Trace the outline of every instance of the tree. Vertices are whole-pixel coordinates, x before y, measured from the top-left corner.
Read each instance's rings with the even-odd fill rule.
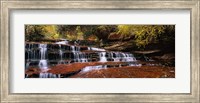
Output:
[[[59,33],[61,38],[70,39],[70,40],[73,39],[71,40],[75,39],[76,33],[76,31],[77,25],[57,25],[58,30],[57,28],[58,35]]]
[[[44,28],[44,26],[34,25],[25,25],[25,40],[27,41],[31,41],[40,40],[45,37],[43,34],[43,32],[46,32]]]
[[[76,33],[77,37],[76,35],[76,40],[83,40],[84,38],[83,37],[84,33],[82,31],[80,26],[77,26],[76,29]]]
[[[26,25],[25,28],[25,36],[26,40],[31,41],[37,41],[45,39],[55,39],[59,38],[59,34],[57,32],[57,27],[54,25]]]
[[[103,40],[101,41],[106,42],[108,39],[108,37],[111,32],[115,32],[117,29],[115,28],[118,28],[114,25],[101,25],[97,26],[97,27],[93,29],[93,34],[97,36],[99,39],[99,40]]]
[[[70,40],[91,40],[100,41],[103,46],[105,46],[104,44],[108,42],[111,39],[107,39],[110,37],[114,38],[115,36],[115,41],[121,40],[120,39],[124,41],[128,40],[132,40],[129,42],[131,42],[139,48],[145,48],[147,45],[159,43],[164,45],[168,45],[172,47],[175,43],[175,25],[26,25],[25,28],[25,35],[26,41],[41,41],[45,39],[57,39],[62,38]]]
[[[134,36],[135,40],[134,38],[134,42],[140,49],[140,47],[144,47],[149,44],[152,43],[157,43],[159,41],[158,37],[164,33],[165,33],[165,31],[166,27],[162,25],[118,25],[118,33],[121,34],[122,38],[126,38],[132,36]]]
[[[44,28],[46,32],[44,32],[45,38],[50,39],[58,39],[59,38],[59,34],[57,32],[57,26],[55,25],[45,25]]]

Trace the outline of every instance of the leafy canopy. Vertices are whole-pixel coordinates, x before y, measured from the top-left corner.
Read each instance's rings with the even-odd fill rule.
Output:
[[[156,43],[160,40],[158,38],[163,34],[165,33],[166,27],[167,26],[161,25],[118,25],[118,32],[122,37],[123,38],[132,37],[136,38],[133,40],[135,40],[135,44],[139,47],[144,47],[150,43]]]
[[[97,40],[101,41],[105,43],[109,42],[109,37],[113,37],[111,35],[113,34],[121,36],[117,39],[120,40],[127,40],[127,38],[131,38],[134,44],[140,48],[141,48],[153,43],[165,42],[169,42],[173,43],[175,40],[175,25],[26,25],[25,28],[25,37],[27,41],[36,41],[46,39],[57,39],[61,38],[71,40]]]

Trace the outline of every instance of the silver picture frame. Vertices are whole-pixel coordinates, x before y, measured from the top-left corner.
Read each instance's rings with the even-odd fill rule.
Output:
[[[131,0],[74,0],[46,0],[42,1],[38,0],[1,0],[1,13],[0,18],[1,16],[1,39],[0,37],[1,52],[0,59],[1,57],[0,74],[0,87],[1,93],[0,100],[2,103],[17,102],[22,102],[26,103],[31,102],[48,102],[46,103],[56,102],[104,102],[102,103],[109,102],[143,102],[183,102],[200,103],[200,78],[199,80],[200,74],[200,52],[199,47],[200,49],[200,44],[199,40],[200,34],[199,30],[200,28],[200,1],[198,0],[153,0],[143,0],[139,1]],[[130,10],[190,10],[190,16],[191,14],[190,23],[191,21],[190,28],[191,32],[190,33],[190,43],[191,49],[190,47],[191,64],[190,62],[191,78],[190,76],[191,83],[190,85],[191,93],[122,93],[124,94],[116,93],[99,93],[101,94],[93,93],[84,93],[86,94],[78,93],[63,93],[65,94],[53,93],[10,93],[10,81],[12,81],[9,74],[11,72],[9,68],[10,68],[10,41],[10,25],[10,12],[15,9],[26,10],[30,9],[43,10],[64,10],[81,9],[85,10],[90,9],[98,10],[101,9],[105,10],[109,9],[110,10],[114,9],[119,10],[123,9]]]

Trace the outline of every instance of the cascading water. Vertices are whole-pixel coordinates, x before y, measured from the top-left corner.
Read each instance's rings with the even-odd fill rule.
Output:
[[[71,46],[71,51],[74,52],[75,52],[75,46]]]
[[[48,67],[46,58],[47,48],[47,44],[39,44],[40,51],[40,55],[41,59],[40,58],[39,65],[40,69],[47,69]]]
[[[46,58],[47,60],[46,56],[47,50],[47,44],[39,44],[40,54],[41,59],[40,60],[38,65],[39,67],[42,71],[39,75],[40,78],[49,78],[47,77],[52,78],[56,78],[56,75],[54,74],[47,73],[48,65]]]
[[[98,48],[92,47],[90,47],[90,50],[97,51],[105,51],[105,49]]]
[[[59,60],[58,64],[65,64],[65,62],[63,60],[63,52],[61,44],[64,45],[68,44],[68,41],[66,39],[62,39],[62,41],[61,41],[54,43],[59,45],[59,49],[60,61]]]
[[[59,60],[58,64],[65,64],[65,62],[63,60],[63,53],[62,48],[60,43],[59,45],[59,49],[60,61]]]
[[[122,61],[125,62],[129,62],[136,61],[136,59],[132,56],[134,55],[130,54],[121,53],[122,55]]]
[[[84,53],[80,51],[80,47],[76,46],[71,46],[71,50],[73,54],[74,58],[74,61],[77,62],[88,62],[88,60],[85,53]]]
[[[96,66],[87,66],[81,70],[83,71],[81,72],[89,72],[87,71],[95,70],[106,69],[108,67],[105,65],[98,65]]]
[[[56,42],[55,44],[68,44],[68,41],[65,39],[63,39],[63,41]]]
[[[59,47],[60,48],[59,51],[61,62],[63,57],[63,52],[60,44]]]
[[[46,59],[47,46],[47,44],[39,44],[40,52],[41,59]]]
[[[120,62],[118,61],[127,62],[131,62],[136,61],[136,59],[133,55],[133,54],[128,53],[116,52],[110,52],[109,54],[109,58],[113,59],[114,62]]]
[[[26,62],[25,67],[26,69],[30,67],[31,66],[37,66],[41,69],[41,73],[39,75],[40,78],[51,78],[60,77],[60,75],[48,73],[48,69],[51,65],[64,64],[76,62],[111,62],[109,61],[118,62],[124,62],[129,65],[125,65],[127,66],[139,66],[136,64],[134,64],[134,60],[135,62],[136,60],[133,54],[129,53],[113,51],[108,51],[104,49],[93,47],[89,47],[83,46],[66,44],[69,42],[64,41],[66,42],[59,42],[52,44],[40,44],[34,43],[26,44]],[[91,71],[89,70],[106,69],[110,67],[109,65],[107,68],[107,65],[101,65],[97,66],[88,66],[84,68],[83,69],[84,72]],[[119,63],[118,67],[120,67],[124,66]]]
[[[47,60],[40,60],[39,63],[39,68],[42,69],[48,69]]]
[[[99,53],[100,57],[100,62],[107,62],[107,59],[105,55],[106,55],[106,52],[101,52]]]

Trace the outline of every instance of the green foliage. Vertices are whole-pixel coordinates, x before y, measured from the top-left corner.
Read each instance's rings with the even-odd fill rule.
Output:
[[[60,37],[59,34],[57,34],[53,35],[54,40],[55,39],[58,39]]]
[[[58,28],[57,32],[59,33],[61,38],[64,38],[70,40],[83,40],[84,38],[84,32],[82,32],[82,26],[76,25],[58,25],[57,28]]]
[[[60,38],[62,38],[70,40],[75,40],[76,38],[76,30],[77,26],[75,25],[57,25],[57,31],[59,35],[60,33]]]
[[[45,32],[46,32],[44,28],[44,26],[34,25],[26,25],[25,28],[25,32],[26,36],[25,34],[25,40],[32,41],[37,40],[41,40],[39,39],[46,37],[42,34]]]
[[[77,32],[76,37],[77,37],[76,40],[83,40],[83,34],[85,34],[81,31],[81,27],[79,26],[77,26],[76,31]]]
[[[59,38],[59,34],[57,34],[57,27],[54,25],[45,25],[44,28],[46,32],[43,32],[43,35],[45,35],[45,38],[50,39],[58,39]]]
[[[133,36],[135,39],[134,43],[140,48],[140,47],[144,47],[149,44],[152,43],[157,43],[159,41],[158,37],[163,34],[165,33],[165,31],[166,27],[162,25],[119,25],[118,28],[118,33],[121,34],[122,38],[125,38]]]
[[[29,41],[34,41],[46,39],[55,39],[59,38],[59,34],[57,32],[57,27],[53,25],[26,25],[25,28],[25,32],[26,36],[25,34],[25,39]]]
[[[110,39],[107,38],[110,37],[115,38],[115,40],[129,40],[133,41],[134,45],[135,45],[139,48],[144,48],[148,45],[156,43],[160,43],[168,45],[170,44],[174,45],[175,41],[175,25],[26,25],[25,28],[25,37],[26,41],[40,41],[46,39],[58,39],[62,38],[70,40],[89,40],[102,41],[103,44],[108,43]],[[111,36],[115,35],[114,36],[114,37]]]
[[[114,25],[99,25],[101,26],[97,26],[97,27],[93,29],[93,34],[98,37],[98,39],[103,41],[103,42],[107,41],[108,37],[110,34],[111,33],[115,31],[116,31],[116,26]]]
[[[134,29],[133,31],[134,27],[131,25],[118,25],[118,33],[121,34],[122,38],[131,37],[129,36],[133,35]]]

